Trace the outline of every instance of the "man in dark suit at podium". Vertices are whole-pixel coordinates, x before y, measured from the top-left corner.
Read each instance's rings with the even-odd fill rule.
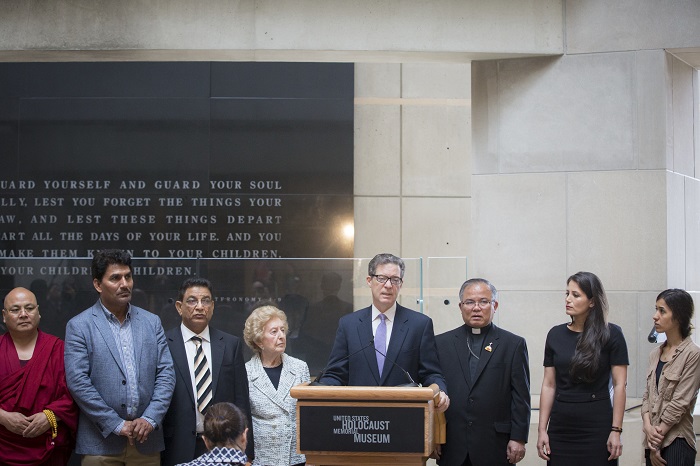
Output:
[[[440,393],[436,409],[441,412],[446,410],[449,405],[446,386],[437,355],[432,321],[429,317],[404,307],[396,302],[403,280],[405,265],[402,259],[390,254],[378,254],[369,262],[367,282],[371,289],[373,301],[372,305],[340,318],[329,361],[320,379],[320,384],[331,385],[372,386],[399,386],[415,381],[425,386],[435,383],[440,387]]]
[[[523,338],[495,326],[492,322],[498,303],[497,289],[486,279],[475,278],[465,282],[460,289],[460,308],[465,325],[437,336],[437,346],[441,365],[451,369],[446,375],[447,386],[454,400],[450,408],[445,414],[447,423],[446,444],[438,449],[439,458],[438,463],[442,466],[491,466],[515,464],[524,458],[530,423],[530,394],[528,356],[526,343]]]

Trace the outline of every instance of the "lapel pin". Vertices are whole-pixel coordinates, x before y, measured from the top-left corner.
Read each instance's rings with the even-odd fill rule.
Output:
[[[489,352],[492,352],[493,349],[491,345],[492,345],[492,342],[490,342],[484,349]]]

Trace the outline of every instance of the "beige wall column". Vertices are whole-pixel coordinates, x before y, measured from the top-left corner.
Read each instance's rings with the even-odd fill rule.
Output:
[[[569,55],[560,58],[505,60],[473,63],[474,172],[473,191],[473,273],[489,277],[503,290],[500,320],[504,327],[520,329],[530,344],[534,393],[542,375],[541,363],[545,336],[550,326],[567,320],[563,307],[563,293],[566,277],[579,270],[589,270],[599,275],[609,294],[612,321],[622,326],[630,348],[629,396],[642,396],[645,361],[651,347],[646,341],[655,294],[669,286],[686,286],[684,267],[677,266],[686,259],[686,242],[678,240],[689,226],[680,217],[692,203],[692,187],[697,179],[673,172],[667,161],[688,158],[675,153],[670,140],[674,140],[675,88],[672,73],[674,61],[662,51]]]
[[[379,252],[391,252],[406,258],[468,256],[471,225],[471,196],[470,65],[465,63],[445,64],[433,63],[417,64],[356,64],[355,143],[355,257],[371,257]],[[425,311],[436,319],[436,331],[443,331],[456,326],[454,306],[444,312],[443,293],[453,299],[465,275],[436,270],[433,278],[443,290],[429,289]],[[367,303],[367,296],[358,295],[355,301],[363,305]],[[416,301],[404,300],[403,305],[416,308]],[[358,293],[366,293],[365,288],[359,288]]]
[[[656,293],[670,286],[697,290],[700,241],[700,184],[694,135],[697,130],[697,71],[662,50],[647,51],[568,55],[562,57],[488,61],[472,63],[473,139],[472,230],[472,275],[489,277],[501,290],[501,306],[496,316],[500,325],[523,335],[528,340],[533,393],[539,393],[543,373],[542,362],[545,338],[550,326],[567,321],[563,301],[566,277],[580,270],[594,271],[603,281],[610,301],[610,320],[623,328],[630,353],[628,397],[643,396],[646,363],[652,347],[647,341]],[[635,442],[624,464],[636,464],[639,446]]]

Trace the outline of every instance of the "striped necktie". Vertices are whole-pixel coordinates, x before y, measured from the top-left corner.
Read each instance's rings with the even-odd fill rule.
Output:
[[[211,386],[212,380],[211,374],[205,353],[204,352],[202,342],[202,338],[198,336],[195,336],[190,339],[196,344],[196,352],[194,360],[195,383],[196,387],[197,407],[200,413],[203,413],[210,402],[212,398],[212,390]]]

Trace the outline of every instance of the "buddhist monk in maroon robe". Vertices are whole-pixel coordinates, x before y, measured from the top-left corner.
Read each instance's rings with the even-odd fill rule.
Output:
[[[67,465],[75,443],[75,432],[77,428],[78,410],[66,387],[64,364],[64,345],[63,341],[38,329],[40,316],[36,298],[33,293],[24,288],[15,288],[5,297],[2,317],[8,332],[0,336],[0,464],[9,466],[28,465]]]

